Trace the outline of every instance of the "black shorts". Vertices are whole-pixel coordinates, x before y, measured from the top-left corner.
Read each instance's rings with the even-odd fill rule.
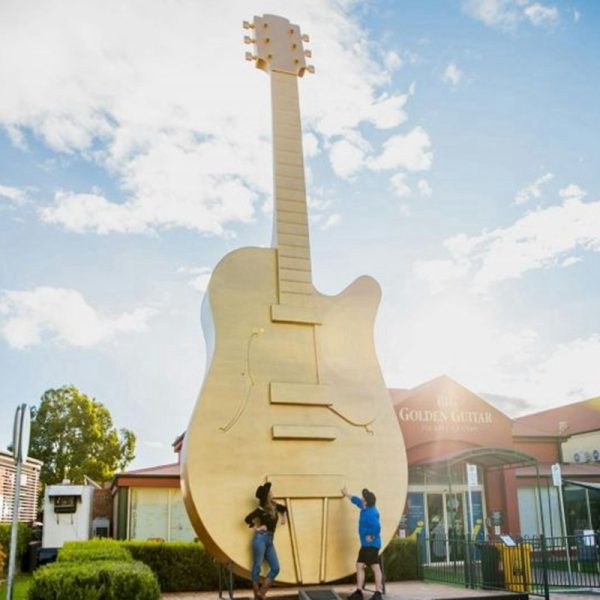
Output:
[[[364,546],[360,548],[357,560],[357,563],[362,563],[368,565],[380,564],[379,549],[374,547],[364,547]]]

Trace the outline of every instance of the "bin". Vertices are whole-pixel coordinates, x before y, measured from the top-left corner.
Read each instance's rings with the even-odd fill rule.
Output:
[[[504,582],[508,591],[521,592],[525,592],[529,591],[532,579],[531,556],[531,544],[521,544],[517,546],[500,545],[504,574]]]
[[[500,550],[492,544],[478,544],[481,560],[482,584],[482,588],[493,590],[504,589],[504,579],[500,569],[501,555]]]

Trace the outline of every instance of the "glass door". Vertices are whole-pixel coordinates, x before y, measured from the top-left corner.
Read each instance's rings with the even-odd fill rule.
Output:
[[[445,493],[427,493],[427,500],[428,529],[429,545],[429,554],[431,562],[446,562],[448,553],[447,548],[446,521],[444,501]]]

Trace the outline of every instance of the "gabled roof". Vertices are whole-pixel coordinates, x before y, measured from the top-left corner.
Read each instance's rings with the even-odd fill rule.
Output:
[[[592,431],[600,430],[600,397],[590,399],[519,417],[514,420],[513,436],[547,436],[566,437]]]
[[[438,388],[450,385],[460,389],[470,396],[476,398],[482,403],[488,406],[494,411],[500,414],[505,418],[511,420],[509,417],[494,405],[479,395],[445,374],[443,374],[435,378],[410,389],[400,389],[390,388],[389,390],[393,403],[396,408],[424,390],[428,388]]]

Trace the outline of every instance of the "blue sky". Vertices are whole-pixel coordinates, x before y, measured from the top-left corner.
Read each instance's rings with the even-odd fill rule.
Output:
[[[72,383],[110,408],[116,426],[133,429],[138,437],[137,467],[173,461],[170,443],[185,428],[203,379],[205,357],[199,309],[211,271],[223,255],[237,247],[270,245],[272,216],[269,78],[244,61],[242,20],[264,12],[284,15],[308,33],[316,72],[300,81],[314,282],[321,292],[335,294],[364,272],[378,279],[384,294],[374,334],[384,375],[389,387],[412,387],[445,372],[511,416],[600,395],[600,175],[598,169],[598,135],[600,131],[600,4],[520,0],[255,2],[42,1],[25,3],[7,0],[0,4],[0,336],[0,445],[9,444],[14,410],[21,401],[35,406],[44,390]]]

